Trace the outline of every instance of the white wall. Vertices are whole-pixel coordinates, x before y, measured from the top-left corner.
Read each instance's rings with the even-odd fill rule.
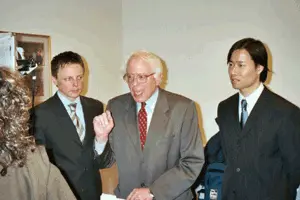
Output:
[[[89,73],[88,90],[87,95],[100,100],[107,104],[107,100],[121,92],[121,81],[119,72],[122,56],[122,52],[121,7],[121,1],[117,0],[91,0],[87,1],[75,0],[62,0],[64,1],[54,0],[49,1],[35,0],[19,1],[13,0],[2,0],[0,8],[0,30],[27,33],[50,35],[51,39],[52,52],[52,57],[57,54],[67,50],[72,50],[82,55],[88,63]],[[52,94],[56,91],[56,87],[53,86]]]
[[[0,10],[0,30],[51,35],[52,56],[66,50],[72,50],[78,52],[87,60],[89,67],[89,81],[87,95],[101,100],[105,103],[112,97],[128,90],[126,85],[122,82],[120,68],[125,62],[131,52],[143,48],[154,52],[161,56],[167,63],[169,71],[167,89],[174,92],[180,93],[196,101],[200,106],[205,133],[209,139],[218,129],[215,122],[217,104],[235,92],[231,87],[227,73],[226,56],[231,45],[240,38],[251,36],[260,39],[269,45],[273,58],[272,65],[273,74],[270,86],[276,92],[300,106],[299,83],[300,66],[298,64],[300,41],[300,0],[232,0],[228,1],[220,0],[211,1],[205,0],[189,0],[185,1],[173,0],[128,0],[124,1],[116,0],[94,0],[84,1],[76,0],[52,1],[30,0],[25,1],[7,0],[2,0]],[[57,90],[54,85],[53,93]]]
[[[273,90],[294,103],[300,107],[300,96],[299,92],[300,74],[299,58],[300,36],[300,3],[296,4],[296,0],[232,0],[228,1],[220,0],[211,1],[205,0],[190,0],[186,1],[162,0],[125,0],[122,5],[123,35],[123,58],[127,58],[131,52],[141,48],[153,51],[164,59],[168,66],[168,83],[166,89],[185,95],[200,104],[204,130],[208,139],[219,130],[215,122],[217,106],[219,102],[235,92],[231,87],[227,73],[226,58],[229,49],[234,42],[244,37],[254,37],[260,39],[268,45],[271,51],[273,59],[272,69],[275,73],[272,77],[270,86]],[[129,91],[124,83],[122,91]]]

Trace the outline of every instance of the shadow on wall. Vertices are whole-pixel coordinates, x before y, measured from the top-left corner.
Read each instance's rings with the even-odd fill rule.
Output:
[[[82,91],[81,95],[85,96],[87,94],[88,90],[89,80],[88,82],[89,78],[89,66],[86,59],[82,56],[81,57],[83,61],[85,70],[84,78],[83,82],[84,80],[84,87]]]
[[[198,124],[200,129],[202,142],[203,146],[205,146],[206,142],[206,135],[203,128],[203,122],[202,113],[200,105],[196,102],[195,103],[197,111],[198,119]],[[163,68],[162,72],[163,76],[162,83],[161,81],[160,87],[163,89],[165,89],[168,82],[168,70],[166,62],[161,58],[160,57],[162,64]]]
[[[161,58],[160,58],[161,60],[163,69],[162,70],[162,78],[163,76],[162,81],[160,85],[160,88],[165,89],[167,84],[168,78],[168,69],[165,61]]]
[[[275,74],[272,69],[273,69],[273,58],[270,50],[267,44],[264,44],[265,47],[267,51],[268,55],[268,68],[269,70],[266,81],[265,80],[265,85],[269,85],[271,82],[273,75],[274,74]]]
[[[200,130],[201,137],[203,146],[205,146],[207,141],[206,135],[203,127],[203,116],[202,118],[203,114],[202,116],[201,106],[196,102],[195,103],[196,107],[198,116],[198,123]]]

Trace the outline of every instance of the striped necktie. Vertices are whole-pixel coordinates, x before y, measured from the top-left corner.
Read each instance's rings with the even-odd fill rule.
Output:
[[[71,103],[70,105],[69,103],[70,111],[71,111],[70,114],[71,119],[73,122],[76,128],[78,134],[81,141],[83,140],[83,134],[84,128],[82,124],[80,122],[79,118],[76,113],[76,108],[77,104],[75,103]]]

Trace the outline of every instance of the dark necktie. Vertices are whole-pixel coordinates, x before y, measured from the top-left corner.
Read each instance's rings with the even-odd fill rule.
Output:
[[[145,143],[146,142],[147,128],[147,113],[145,107],[146,103],[142,102],[141,104],[141,108],[138,113],[138,123],[140,135],[141,150],[142,149],[143,151]]]
[[[242,128],[244,127],[248,117],[247,106],[247,102],[244,98],[241,102],[241,119],[240,124],[241,122],[241,128]]]

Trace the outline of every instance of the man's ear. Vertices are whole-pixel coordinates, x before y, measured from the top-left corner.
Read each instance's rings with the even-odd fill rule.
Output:
[[[162,73],[156,73],[154,76],[156,81],[156,85],[159,86],[161,84],[163,76]]]
[[[58,82],[56,78],[52,76],[52,80],[53,84],[57,86],[58,84]]]
[[[256,69],[257,74],[262,74],[260,73],[264,70],[264,66],[260,65],[258,65],[257,64]]]

